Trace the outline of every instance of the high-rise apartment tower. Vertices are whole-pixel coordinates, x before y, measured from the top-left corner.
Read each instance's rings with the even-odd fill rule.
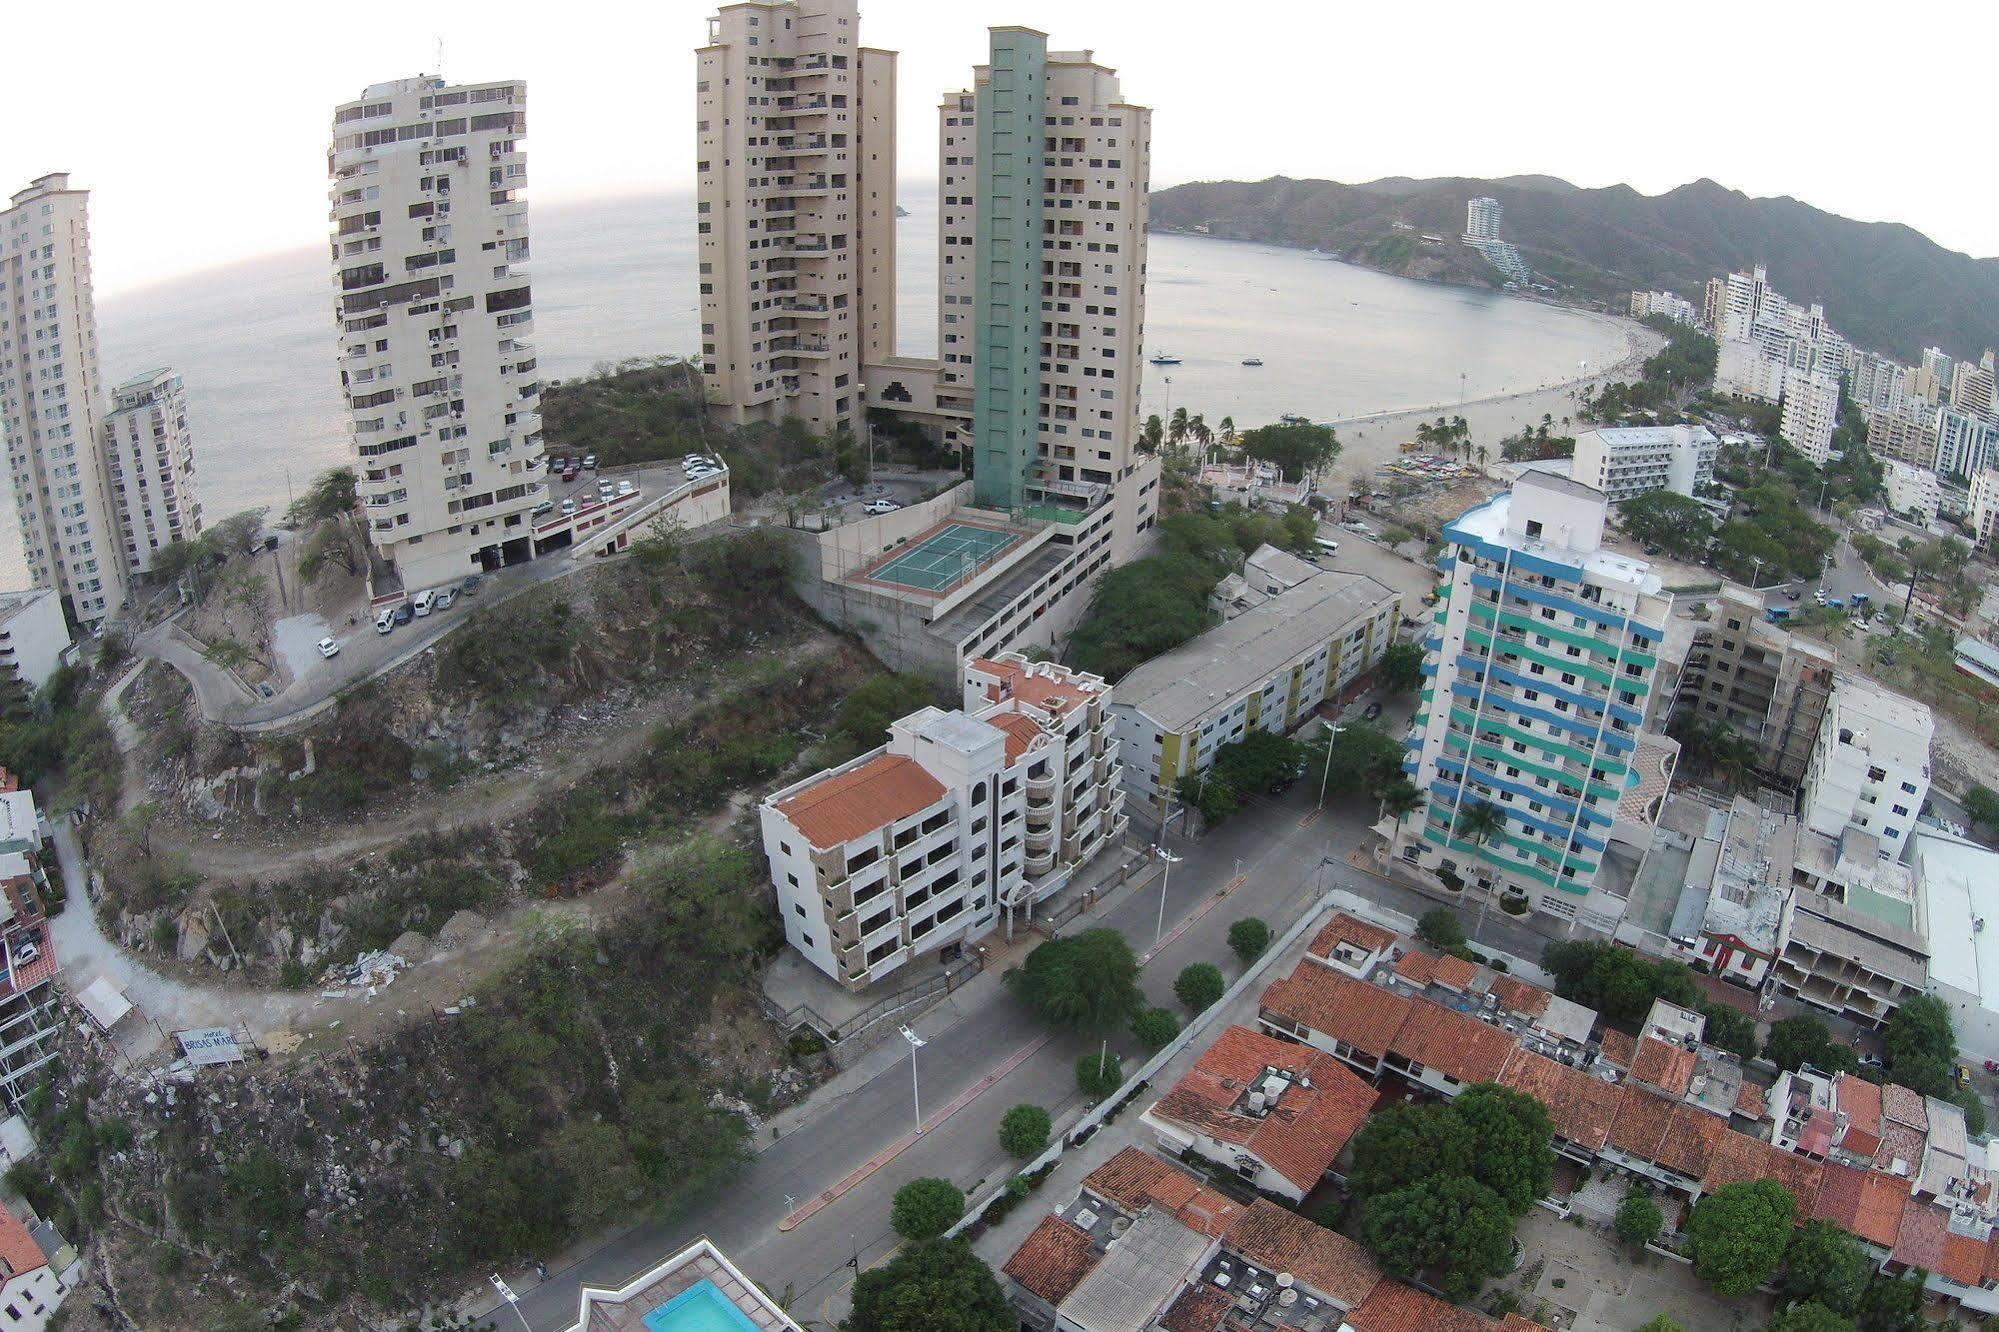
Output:
[[[87,211],[88,191],[70,188],[67,174],[53,172],[11,196],[11,206],[0,213],[0,414],[17,517],[32,585],[58,590],[76,620],[87,626],[101,622],[125,602],[127,582],[111,488],[99,441],[104,398],[98,370]]]
[[[895,53],[859,47],[856,0],[752,0],[725,7],[709,21],[709,42],[696,51],[698,248],[704,381],[711,410],[732,423],[800,418],[821,432],[860,428],[863,363],[884,360],[895,352]]]
[[[359,492],[380,579],[390,565],[405,591],[532,556],[529,513],[546,495],[532,326],[525,160],[526,88],[519,80],[449,85],[437,77],[418,77],[375,85],[335,110],[329,161],[335,318],[341,336],[339,362],[359,468]]]
[[[195,492],[193,449],[182,377],[172,370],[159,368],[113,387],[104,427],[104,453],[128,571],[135,576],[148,572],[161,547],[198,536],[202,528],[201,506]]]

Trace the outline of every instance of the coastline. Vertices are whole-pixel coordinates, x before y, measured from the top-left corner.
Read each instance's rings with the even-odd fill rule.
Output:
[[[1470,443],[1490,448],[1495,463],[1501,439],[1540,423],[1544,414],[1552,418],[1554,434],[1574,434],[1579,400],[1613,381],[1633,381],[1642,362],[1666,344],[1664,337],[1632,321],[1600,313],[1578,311],[1593,318],[1613,322],[1626,334],[1627,353],[1612,365],[1579,376],[1530,389],[1457,403],[1443,402],[1422,407],[1390,409],[1322,422],[1339,430],[1342,448],[1339,458],[1321,480],[1321,488],[1338,492],[1350,478],[1364,476],[1400,455],[1399,444],[1414,440],[1416,427],[1439,417],[1463,416],[1470,429]]]

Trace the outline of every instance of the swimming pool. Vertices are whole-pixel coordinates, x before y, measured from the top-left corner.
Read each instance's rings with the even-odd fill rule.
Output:
[[[704,1279],[644,1317],[643,1326],[650,1332],[759,1332],[758,1326],[745,1315],[710,1281]]]

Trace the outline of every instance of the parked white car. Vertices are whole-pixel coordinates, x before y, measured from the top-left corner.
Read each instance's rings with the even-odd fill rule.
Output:
[[[898,502],[884,498],[870,501],[861,507],[864,514],[877,516],[887,514],[898,510],[903,506]]]
[[[329,659],[337,655],[340,649],[338,644],[332,637],[324,637],[318,641],[317,648],[322,658]]]

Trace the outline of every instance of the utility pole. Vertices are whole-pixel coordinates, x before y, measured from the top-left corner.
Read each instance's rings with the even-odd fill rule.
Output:
[[[1151,848],[1166,867],[1162,873],[1159,905],[1155,936],[1155,950],[1163,936],[1163,919],[1167,897],[1167,886],[1172,865],[1179,862],[1182,858],[1167,851],[1163,844],[1165,830],[1162,823],[1161,834],[1161,842]]]
[[[1330,769],[1333,747],[1333,739],[1347,728],[1338,724],[1329,728],[1327,733],[1326,760],[1318,802],[1318,807],[1323,808],[1325,797],[1329,782]]]
[[[916,1035],[908,1025],[902,1025],[899,1030],[901,1035],[910,1046],[912,1079],[913,1106],[915,1113],[915,1134],[920,1135],[923,1130],[923,1123],[920,1111],[920,1097],[917,1076],[916,1051],[928,1043]]]

